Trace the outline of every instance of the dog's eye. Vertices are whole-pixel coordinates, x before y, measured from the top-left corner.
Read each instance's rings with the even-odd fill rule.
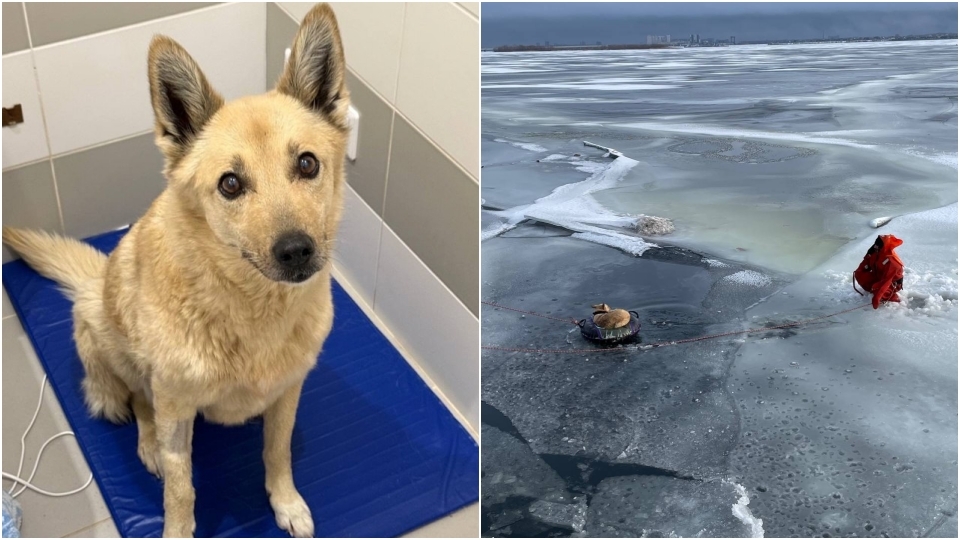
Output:
[[[309,153],[304,153],[299,156],[298,161],[298,171],[301,176],[307,178],[315,178],[319,171],[319,162],[313,154]]]
[[[243,189],[242,183],[236,175],[228,173],[221,177],[218,187],[221,194],[228,199],[234,199],[242,193]]]

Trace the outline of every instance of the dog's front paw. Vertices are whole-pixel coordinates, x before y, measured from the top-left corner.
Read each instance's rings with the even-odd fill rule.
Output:
[[[274,510],[277,523],[280,528],[288,532],[291,536],[301,538],[309,538],[313,537],[314,531],[314,525],[309,507],[298,493],[293,493],[294,496],[282,502],[276,497],[271,497],[271,504]]]
[[[159,446],[156,440],[145,437],[141,435],[138,445],[138,455],[148,471],[159,478],[163,478],[163,473],[161,463]]]

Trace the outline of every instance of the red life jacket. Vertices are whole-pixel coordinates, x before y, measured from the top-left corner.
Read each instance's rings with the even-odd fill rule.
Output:
[[[897,294],[902,289],[903,279],[903,263],[893,250],[904,242],[891,234],[878,236],[874,244],[868,251],[859,267],[854,271],[853,276],[855,280],[854,288],[859,294],[864,295],[856,287],[856,283],[860,284],[866,292],[873,294],[873,308],[877,309],[880,303],[888,301],[899,302],[900,300]]]

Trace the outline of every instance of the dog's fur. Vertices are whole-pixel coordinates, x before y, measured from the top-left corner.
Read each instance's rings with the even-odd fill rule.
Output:
[[[624,327],[630,323],[631,315],[626,310],[620,309],[612,309],[606,304],[598,304],[591,307],[595,310],[593,313],[593,321],[599,327],[605,329],[612,329]]]
[[[302,384],[330,330],[333,316],[328,263],[341,211],[348,102],[342,46],[335,17],[328,5],[318,5],[305,16],[276,90],[224,104],[188,53],[170,38],[155,36],[149,51],[149,77],[157,144],[166,158],[167,187],[109,257],[80,242],[40,232],[3,228],[3,240],[39,272],[57,281],[74,301],[75,342],[86,372],[83,387],[90,413],[118,423],[129,419],[131,408],[139,429],[138,453],[148,470],[164,478],[164,536],[192,536],[195,526],[190,454],[194,419],[199,412],[209,421],[234,425],[264,415],[266,487],[279,526],[295,536],[310,537],[314,529],[310,510],[292,483],[290,441]],[[292,231],[309,236],[316,251],[299,271],[286,269],[275,252],[277,239]],[[222,176],[234,173],[245,187],[243,193],[230,200],[219,189]],[[315,178],[303,174],[301,155],[312,152],[320,166]]]

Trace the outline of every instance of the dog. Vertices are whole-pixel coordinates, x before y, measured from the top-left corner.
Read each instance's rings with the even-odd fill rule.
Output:
[[[108,257],[85,243],[41,232],[3,227],[3,240],[40,273],[56,281],[73,301],[74,339],[86,373],[82,385],[90,414],[119,424],[134,416],[138,427],[138,455],[148,470],[164,479],[164,537],[188,537],[195,532],[191,453],[194,419],[198,414],[213,422],[234,426],[262,414],[264,429],[265,486],[278,526],[295,537],[311,537],[315,529],[310,510],[294,484],[291,466],[291,437],[301,389],[332,326],[333,312],[329,261],[341,214],[349,102],[342,43],[333,9],[321,3],[306,15],[297,33],[289,58],[274,91],[225,103],[190,56],[176,41],[157,35],[149,47],[148,70],[157,144],[165,158],[166,188]]]
[[[626,326],[630,323],[631,317],[630,313],[622,309],[612,309],[606,304],[598,304],[591,307],[595,310],[593,313],[593,321],[599,328],[606,329],[611,329],[620,328]]]

